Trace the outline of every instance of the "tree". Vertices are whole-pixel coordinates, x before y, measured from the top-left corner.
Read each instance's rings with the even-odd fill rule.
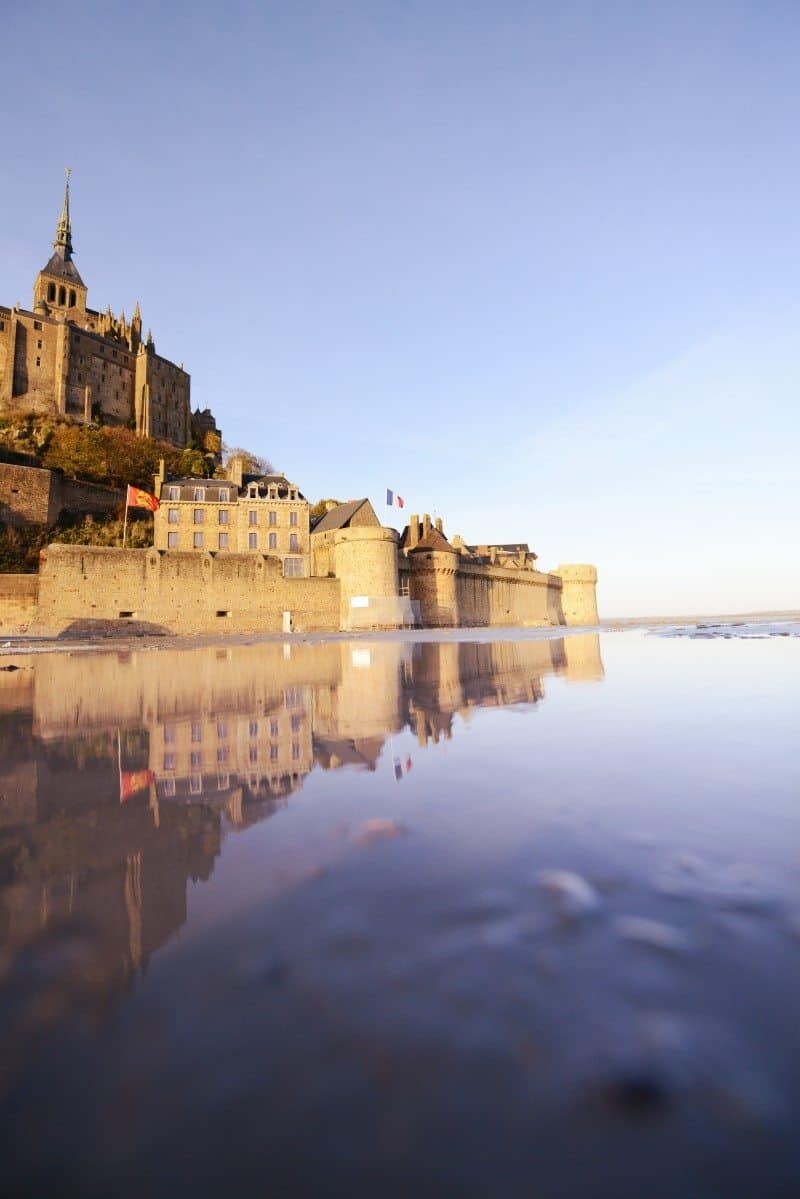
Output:
[[[262,475],[273,473],[274,467],[268,458],[259,455],[242,447],[228,445],[223,443],[222,449],[224,465],[227,467],[233,459],[241,459],[244,473]]]

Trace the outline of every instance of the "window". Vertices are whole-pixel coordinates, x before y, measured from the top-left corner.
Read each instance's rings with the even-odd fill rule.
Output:
[[[193,721],[191,727],[191,739],[194,744],[202,741],[202,724],[198,721]]]
[[[202,533],[197,532],[194,533],[193,544],[195,549],[202,549],[204,544],[203,537]]]
[[[270,746],[270,761],[278,761],[278,746],[274,744]]]
[[[229,773],[218,773],[217,784],[218,790],[223,791],[229,788]]]
[[[193,511],[193,521],[195,525],[202,524],[204,523],[204,509],[195,508]]]
[[[249,763],[254,764],[258,762],[259,756],[258,746],[249,746]]]
[[[299,731],[302,725],[302,715],[293,714],[290,722],[291,726],[291,730],[294,734]]]
[[[47,293],[47,298],[48,302],[54,302],[56,295],[56,289],[55,284],[51,282],[48,284]]]
[[[41,364],[41,360],[39,356],[37,356],[35,362],[35,363],[38,368]]]
[[[299,515],[297,511],[291,511],[290,514],[290,523],[289,521],[291,527],[298,527],[298,523]]]
[[[205,487],[194,487],[193,498],[196,501],[201,501],[201,502],[205,500]]]
[[[60,286],[58,293],[58,303],[61,305],[66,305],[66,301],[67,297],[66,293],[66,289],[64,286]]]
[[[229,534],[226,532],[221,532],[218,536],[218,548],[221,550],[227,550],[229,547]]]
[[[293,760],[299,760],[300,756],[300,747],[298,742],[293,742],[291,748],[291,755]]]
[[[178,532],[168,532],[167,543],[169,549],[176,549],[178,546]]]
[[[168,778],[163,780],[162,788],[162,792],[165,797],[170,797],[174,796],[176,792],[175,785],[175,778]]]
[[[228,510],[220,509],[218,512],[218,521],[219,525],[229,525],[229,516],[230,514]]]
[[[164,742],[170,744],[175,743],[175,726],[171,724],[166,724],[164,727]]]
[[[70,290],[69,295],[69,306],[73,308],[76,304],[76,293],[74,290]]]
[[[273,527],[277,526],[277,511],[273,510],[269,510],[268,522],[270,527]]]
[[[219,490],[219,502],[223,502],[228,503],[230,496],[229,489],[225,488]]]
[[[299,537],[297,533],[291,533],[289,540],[289,546],[290,550],[296,552],[300,550]]]
[[[42,329],[42,322],[34,319],[33,326],[34,330],[41,331]]]
[[[258,488],[257,484],[250,484],[248,488],[248,498],[258,498]]]
[[[258,540],[257,533],[249,533],[248,543],[249,549],[254,550],[258,549]]]
[[[226,721],[218,720],[217,725],[217,735],[218,739],[226,739],[228,736],[228,726]]]
[[[168,752],[164,754],[163,763],[163,770],[175,770],[175,764],[176,756],[174,752]]]
[[[168,508],[168,524],[179,524],[179,510],[176,508]]]
[[[277,547],[277,533],[271,532],[268,537],[268,546],[270,550],[275,550]]]
[[[249,510],[248,515],[248,522],[250,526],[256,525],[258,515],[256,510]]]
[[[274,718],[270,720],[270,737],[277,737],[279,734],[279,724],[278,720]]]
[[[304,577],[303,558],[286,558],[284,561],[284,577]]]
[[[259,725],[257,720],[249,720],[249,734],[250,738],[258,736],[259,729]]]
[[[202,777],[198,774],[193,774],[190,778],[189,785],[190,793],[195,794],[200,794],[202,790]]]
[[[171,501],[176,501],[180,499],[180,488],[176,486],[170,486],[168,490],[168,499]]]
[[[43,344],[42,339],[38,339],[37,342],[37,347],[38,349],[42,349]]]
[[[226,746],[222,746],[217,749],[217,765],[224,764],[228,761],[229,753],[229,748]]]
[[[192,768],[200,768],[202,765],[202,750],[192,750],[190,756],[190,763]]]

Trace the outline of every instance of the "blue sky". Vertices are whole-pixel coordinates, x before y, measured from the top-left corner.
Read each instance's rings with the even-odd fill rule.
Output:
[[[800,607],[798,446],[800,183],[800,7],[795,3],[514,2],[334,2],[117,4],[40,4],[6,16],[0,58],[7,107],[0,207],[0,302],[29,304],[33,277],[47,258],[60,203],[63,165],[71,165],[75,257],[94,307],[132,310],[137,298],[160,351],[191,371],[193,406],[212,407],[227,441],[263,452],[311,497],[370,495],[378,509],[387,485],[403,495],[412,511],[435,511],[468,540],[528,540],[546,568],[563,561],[596,562],[602,615]]]

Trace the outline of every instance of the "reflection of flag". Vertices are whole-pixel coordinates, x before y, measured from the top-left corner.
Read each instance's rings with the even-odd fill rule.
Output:
[[[387,489],[386,494],[386,502],[387,506],[397,507],[402,509],[405,505],[404,499],[391,490]]]
[[[399,757],[395,756],[393,762],[395,780],[399,782],[403,777],[409,773],[413,766],[412,758],[408,755],[404,760]]]
[[[154,772],[149,769],[127,772],[120,771],[120,803],[124,802],[149,786],[154,781]]]
[[[128,485],[127,490],[126,507],[132,507],[143,508],[155,512],[159,507],[159,501],[155,496],[141,489]]]

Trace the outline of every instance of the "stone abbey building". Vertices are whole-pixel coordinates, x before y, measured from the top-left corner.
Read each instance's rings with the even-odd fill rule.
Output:
[[[137,302],[131,317],[113,315],[109,307],[102,313],[87,306],[87,288],[73,260],[68,175],[51,258],[35,278],[32,311],[0,306],[0,412],[33,412],[69,418],[84,423],[100,418],[105,424],[131,427],[141,436],[151,436],[185,448],[199,432],[201,442],[207,441],[208,423],[217,431],[210,413],[190,413],[190,376],[182,367],[157,354],[151,332],[143,336],[141,313]]]

